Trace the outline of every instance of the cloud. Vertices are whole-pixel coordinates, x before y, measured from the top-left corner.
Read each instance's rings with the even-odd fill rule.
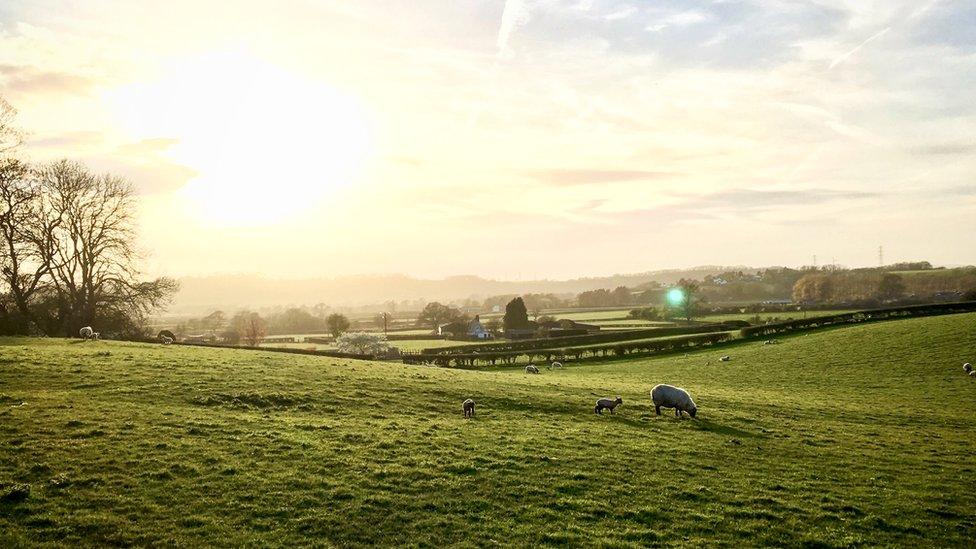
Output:
[[[944,143],[942,144],[936,144],[912,147],[909,150],[912,154],[922,156],[945,155],[968,155],[976,153],[976,144],[968,143]]]
[[[689,197],[675,207],[688,210],[708,210],[731,211],[735,213],[766,211],[781,207],[792,207],[810,205],[818,205],[830,202],[850,200],[860,200],[881,197],[879,193],[860,191],[842,191],[822,189],[780,190],[761,190],[744,188],[718,191],[714,193]]]
[[[3,79],[5,89],[11,92],[17,92],[27,94],[57,93],[74,94],[86,94],[93,85],[92,81],[85,77],[69,73],[43,70],[33,66],[4,64],[0,66],[0,75]]]
[[[666,178],[676,174],[666,172],[631,170],[589,169],[554,169],[550,170],[534,171],[529,174],[536,179],[550,185],[565,186],[583,185]]]
[[[100,145],[104,140],[104,135],[98,131],[74,131],[48,137],[33,139],[28,142],[28,146],[32,148],[53,149],[74,149]]]
[[[625,6],[618,10],[610,13],[604,16],[604,19],[612,21],[615,20],[625,19],[630,17],[634,15],[638,12],[638,9],[632,6]]]
[[[689,10],[687,11],[675,12],[664,16],[658,19],[653,23],[646,26],[645,30],[652,32],[658,32],[670,27],[685,27],[705,22],[710,19],[709,14],[696,10]]]

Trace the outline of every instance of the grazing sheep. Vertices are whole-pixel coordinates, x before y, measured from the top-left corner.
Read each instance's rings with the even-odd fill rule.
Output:
[[[464,417],[467,418],[473,417],[475,414],[475,401],[469,398],[462,402],[462,409]]]
[[[729,355],[725,355],[720,358],[720,361],[725,362],[727,362],[731,360],[731,358]]]
[[[976,370],[972,370],[974,371],[969,372],[969,376],[972,377],[976,377]]]
[[[538,374],[540,373],[539,369],[535,366],[530,364],[525,367],[525,372],[527,373],[534,374]]]
[[[596,402],[595,411],[596,414],[601,414],[602,416],[602,411],[604,408],[610,410],[610,413],[613,414],[615,407],[622,404],[622,398],[618,396],[613,400],[606,398],[601,398]]]
[[[963,366],[964,371],[968,374],[970,374],[974,371],[972,365],[969,363],[965,363]]]
[[[98,332],[93,332],[91,338],[91,339],[95,340],[99,340],[100,338],[100,333]]]
[[[684,389],[665,384],[659,384],[654,387],[651,392],[651,397],[655,407],[656,414],[661,415],[660,408],[674,408],[676,417],[680,418],[683,412],[687,412],[692,418],[696,417],[697,411],[697,407],[688,392]]]
[[[91,339],[94,332],[90,326],[86,326],[80,329],[79,334],[82,339]]]
[[[561,362],[557,361],[553,361],[550,366],[550,369],[562,369],[563,366]]]
[[[173,343],[173,339],[167,336],[162,336],[161,340],[164,345],[169,345]]]

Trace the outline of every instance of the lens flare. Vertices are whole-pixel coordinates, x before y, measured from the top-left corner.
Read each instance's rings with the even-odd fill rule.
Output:
[[[670,305],[674,306],[678,306],[684,303],[685,297],[684,292],[679,288],[671,288],[667,293],[667,299]]]

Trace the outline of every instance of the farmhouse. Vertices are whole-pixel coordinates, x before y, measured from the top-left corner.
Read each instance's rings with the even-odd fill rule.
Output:
[[[480,323],[480,318],[477,314],[471,322],[461,321],[457,321],[439,326],[437,334],[455,338],[482,339],[489,339],[492,337],[490,332]]]

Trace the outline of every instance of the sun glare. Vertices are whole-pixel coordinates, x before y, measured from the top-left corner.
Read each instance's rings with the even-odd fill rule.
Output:
[[[195,218],[219,226],[254,226],[281,222],[334,196],[338,190],[353,183],[370,147],[369,125],[359,102],[322,82],[315,81],[240,52],[217,52],[175,64],[164,78],[150,83],[129,86],[106,93],[108,100],[119,113],[135,139],[163,137],[179,140],[168,153],[174,161],[194,169],[199,174],[179,192],[185,207]]]

